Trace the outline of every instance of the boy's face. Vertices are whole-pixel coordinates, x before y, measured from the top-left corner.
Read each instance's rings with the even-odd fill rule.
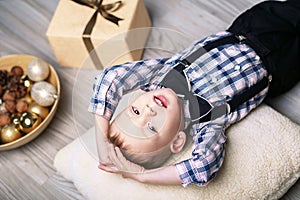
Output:
[[[157,90],[143,93],[124,110],[117,116],[111,126],[112,130],[120,133],[120,137],[129,148],[131,152],[140,153],[150,153],[168,145],[179,131],[183,129],[183,116],[181,103],[176,94],[171,89],[165,88]]]

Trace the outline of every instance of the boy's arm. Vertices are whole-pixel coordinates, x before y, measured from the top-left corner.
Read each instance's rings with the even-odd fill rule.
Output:
[[[109,158],[108,154],[109,142],[107,136],[109,128],[109,121],[103,117],[96,114],[94,114],[95,128],[96,139],[97,149],[98,153],[99,163],[104,164],[109,166],[112,164]]]
[[[113,167],[103,165],[99,164],[99,168],[108,172],[122,174],[123,177],[130,178],[143,183],[158,184],[181,184],[185,187],[192,183],[196,184],[199,186],[204,186],[214,179],[223,162],[224,156],[225,155],[224,144],[226,140],[226,136],[223,134],[224,128],[216,124],[211,124],[202,128],[202,129],[194,138],[195,143],[192,158],[181,162],[171,166],[150,170],[146,170],[140,166],[129,161],[124,157],[118,147],[110,147],[109,154],[109,158],[113,163]]]
[[[142,183],[154,184],[167,185],[178,185],[182,184],[182,182],[178,174],[175,166],[169,166],[165,167],[157,169],[149,170],[143,173],[124,173],[122,174],[124,178],[130,178],[138,181]]]
[[[109,166],[101,164],[100,163],[99,168],[105,171],[112,173],[117,173],[121,174],[125,178],[130,178],[134,180],[138,181],[142,183],[153,184],[181,184],[182,182],[176,170],[175,166],[170,166],[149,170],[145,170],[143,167],[129,161],[123,156],[119,148],[112,145],[110,145],[109,148],[109,159],[113,162],[113,166]]]
[[[175,164],[176,169],[182,181],[184,187],[185,187],[192,183],[200,186],[204,186],[206,185],[215,178],[217,173],[222,165],[224,159],[225,153],[225,148],[226,136],[224,135],[225,127],[221,124],[210,121],[208,124],[199,129],[193,139],[194,141],[193,149],[191,158]],[[222,120],[219,118],[220,122]]]
[[[142,183],[149,184],[171,185],[178,185],[182,184],[182,183],[181,179],[180,179],[175,166],[169,166],[161,168],[150,170],[148,170],[142,173],[137,173],[120,171],[117,167],[112,167],[100,164],[99,168],[107,172],[113,173],[117,173],[122,174],[123,177],[132,179]]]
[[[111,119],[112,116],[122,96],[132,91],[143,88],[148,85],[150,85],[157,81],[160,77],[160,73],[161,69],[165,66],[165,62],[170,58],[165,58],[161,59],[154,59],[125,63],[121,65],[117,65],[110,68],[105,69],[100,75],[96,77],[93,88],[94,91],[92,96],[88,110],[93,113],[103,116],[107,119]]]

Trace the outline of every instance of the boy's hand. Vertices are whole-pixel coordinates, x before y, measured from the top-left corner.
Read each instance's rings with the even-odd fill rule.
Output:
[[[101,164],[98,167],[106,172],[115,173],[121,174],[124,178],[129,178],[137,181],[142,183],[155,184],[182,184],[182,183],[175,168],[175,166],[169,166],[150,170],[146,170],[142,167],[127,160],[126,159],[122,154],[119,148],[112,145],[110,147],[109,155],[110,159],[113,163],[114,166],[108,166]]]
[[[145,170],[144,168],[138,165],[127,160],[123,155],[118,147],[114,147],[113,145],[110,145],[109,157],[113,164],[113,167],[111,164],[110,166],[106,165],[100,163],[98,167],[100,169],[110,173],[114,173],[121,174],[123,178],[130,178],[137,181],[142,182],[142,175],[144,174]]]
[[[127,173],[144,173],[145,169],[141,166],[131,162],[126,159],[123,155],[119,148],[114,146],[115,145],[110,145],[109,150],[109,158],[112,163],[120,172]]]

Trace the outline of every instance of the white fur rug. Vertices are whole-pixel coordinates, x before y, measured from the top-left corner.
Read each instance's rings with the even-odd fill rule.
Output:
[[[94,130],[92,127],[84,136],[77,139],[59,151],[55,158],[54,165],[59,173],[60,173],[67,179],[73,181],[78,190],[88,199],[96,200],[103,199],[173,199],[211,199],[222,200],[226,199],[230,200],[237,199],[278,199],[296,182],[300,175],[300,126],[294,123],[271,108],[263,104],[242,121],[228,129],[226,134],[228,138],[227,141],[225,162],[217,175],[217,178],[205,187],[190,186],[186,188],[179,186],[171,186],[149,185],[141,184],[132,180],[124,179],[120,176],[103,172],[97,168],[98,163],[96,157],[96,143],[94,137]],[[188,157],[191,150],[190,146],[184,151],[182,156]],[[175,161],[171,158],[170,163]]]

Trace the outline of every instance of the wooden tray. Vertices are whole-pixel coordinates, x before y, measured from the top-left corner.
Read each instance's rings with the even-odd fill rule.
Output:
[[[49,124],[54,116],[56,112],[57,109],[60,96],[60,83],[59,78],[54,68],[49,64],[50,69],[50,73],[48,77],[45,81],[46,81],[52,84],[56,87],[57,91],[58,98],[56,99],[54,103],[51,107],[47,116],[41,123],[41,124],[32,131],[18,139],[12,142],[4,144],[0,144],[0,151],[3,150],[7,150],[16,148],[21,146],[31,141],[41,134]],[[12,66],[16,65],[20,66],[23,68],[25,75],[27,72],[27,67],[28,63],[35,59],[39,59],[38,58],[33,56],[27,55],[9,55],[0,58],[0,68],[1,70],[5,69],[9,71]]]

